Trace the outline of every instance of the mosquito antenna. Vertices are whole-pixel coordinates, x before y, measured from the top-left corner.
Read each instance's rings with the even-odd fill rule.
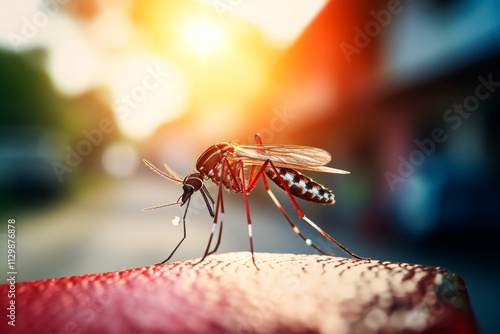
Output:
[[[142,209],[142,211],[146,211],[156,209],[167,207],[169,206],[181,204],[181,202],[173,202],[175,203],[166,204],[158,206],[147,208]]]
[[[174,172],[175,173],[174,176],[169,175],[166,173],[160,170],[147,160],[143,158],[143,162],[151,169],[158,174],[168,179],[178,183],[182,183],[183,182],[183,178],[181,178],[178,174]],[[169,173],[171,169],[169,167],[168,169]]]
[[[181,200],[182,196],[176,201],[177,202],[161,205],[157,206],[148,208],[142,209],[142,211],[146,211],[156,209],[162,208],[175,205],[182,204]]]
[[[177,179],[181,181],[185,180],[184,179],[184,177],[183,177],[177,173],[165,163],[164,162],[164,166],[167,171],[172,177]]]

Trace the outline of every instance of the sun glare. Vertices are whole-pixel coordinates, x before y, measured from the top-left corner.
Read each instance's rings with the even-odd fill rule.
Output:
[[[215,23],[211,22],[207,20],[202,20],[204,21],[197,22],[191,25],[187,28],[187,40],[191,48],[203,55],[211,53],[215,51],[221,47],[223,42],[223,33],[220,27]]]

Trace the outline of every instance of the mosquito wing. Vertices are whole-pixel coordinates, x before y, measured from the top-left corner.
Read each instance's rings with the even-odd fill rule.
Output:
[[[331,155],[326,151],[315,147],[291,145],[260,145],[236,146],[235,144],[235,157],[240,159],[259,160],[266,161],[268,159],[276,163],[290,164],[295,165],[318,166],[322,166],[328,163],[331,159]]]
[[[272,161],[275,166],[295,169],[300,170],[306,170],[330,173],[347,174],[350,172],[324,166],[331,160],[331,155],[326,151],[315,147],[291,145],[244,145],[240,146],[234,145],[235,150],[234,153],[236,159],[242,160],[246,165],[255,165],[259,166],[264,164],[268,160]]]

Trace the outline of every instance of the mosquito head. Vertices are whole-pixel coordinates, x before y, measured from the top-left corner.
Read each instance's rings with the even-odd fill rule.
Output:
[[[191,186],[187,184],[186,184],[184,185],[183,186],[183,191],[184,191],[181,197],[181,204],[179,205],[183,206],[191,196],[194,192],[194,188]]]
[[[181,206],[185,204],[194,192],[195,192],[201,189],[203,185],[203,175],[200,173],[194,173],[185,177],[183,184],[183,194],[181,197]]]

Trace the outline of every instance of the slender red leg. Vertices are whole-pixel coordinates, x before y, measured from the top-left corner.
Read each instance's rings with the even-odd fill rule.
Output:
[[[204,260],[208,254],[215,252],[218,247],[220,243],[220,239],[222,231],[220,229],[219,235],[219,239],[216,246],[216,250],[209,252],[211,244],[216,227],[219,217],[219,211],[221,214],[221,227],[222,225],[222,218],[224,214],[223,192],[222,190],[223,184],[222,179],[223,181],[225,177],[226,165],[226,160],[224,160],[221,170],[221,181],[219,185],[219,189],[216,204],[215,215],[213,221],[212,229],[206,249],[204,254],[202,258],[198,263]]]
[[[228,160],[226,159],[224,159],[223,164],[227,165],[227,168],[230,175],[233,181],[233,183],[236,187],[236,192],[241,192],[242,190],[241,186],[237,179],[235,171],[234,172]],[[241,161],[237,164],[236,168],[237,170],[240,166],[241,167],[242,162]],[[224,178],[221,178],[221,183],[223,179]]]
[[[207,255],[210,255],[216,252],[220,246],[223,228],[224,207],[224,205],[222,197],[222,193],[220,194],[221,202],[221,208],[220,212],[221,212],[220,224],[217,241],[216,245],[212,251],[209,251]]]
[[[221,201],[220,202],[221,206],[220,207],[220,212],[221,216],[220,221],[220,225],[219,232],[216,245],[212,251],[209,251],[207,255],[210,255],[216,252],[220,246],[223,228],[223,218],[225,213],[224,206],[223,197],[222,192],[223,194],[222,187],[222,179],[224,178],[221,178],[221,182],[219,186],[219,190],[217,202]],[[225,161],[224,159],[223,164],[225,165],[227,164],[227,168],[232,169],[226,159]],[[225,168],[224,166],[220,172],[224,172]]]
[[[220,245],[223,227],[224,206],[222,200],[221,205],[221,217],[219,233],[218,238],[216,245],[213,250],[208,253],[208,255],[215,253]],[[240,191],[241,187],[236,178],[236,175],[228,161],[225,159],[223,163],[229,172],[233,180],[237,186],[237,190]],[[241,163],[237,165],[237,169],[239,167]],[[222,199],[222,191],[220,195]]]
[[[271,190],[264,174],[262,174],[262,179],[266,190],[268,194],[279,209],[285,217],[295,233],[299,235],[306,243],[308,245],[309,245],[315,249],[319,252],[324,255],[335,256],[333,255],[335,254],[324,251],[313,243],[312,241],[304,236],[293,222],[279,202]]]
[[[232,168],[228,161],[226,159],[223,161],[223,165],[221,169],[221,180],[219,186],[219,191],[217,201],[214,221],[211,234],[209,240],[206,250],[202,258],[198,263],[204,260],[207,255],[211,254],[216,251],[220,243],[220,238],[222,230],[222,219],[224,212],[224,208],[222,190],[223,180],[225,179],[226,167],[227,169],[227,173],[230,173],[232,178],[237,181],[235,173]],[[246,186],[245,183],[245,176],[243,163],[239,162],[236,167],[236,171],[240,171],[241,185],[236,181],[237,186],[243,193],[245,197],[245,201],[248,225],[249,236],[250,240],[250,245],[252,256],[252,260],[255,267],[259,269],[256,264],[255,261],[253,246],[252,226],[249,209]],[[221,219],[221,232],[220,230],[218,241],[213,251],[209,252],[210,247],[213,237],[217,223],[219,212],[220,207]]]
[[[216,245],[213,250],[209,251],[207,255],[209,255],[213,254],[217,251],[219,247],[221,242],[221,238],[223,229],[223,219],[224,213],[222,209],[221,213],[221,217],[220,224],[217,241]]]
[[[262,143],[260,136],[260,134],[256,133],[254,140],[254,145],[261,145]],[[253,175],[255,171],[256,166],[254,165],[252,165],[250,170],[249,177],[249,184],[251,179],[252,180],[253,179]]]
[[[300,217],[303,219],[329,240],[341,249],[347,254],[356,259],[366,259],[351,252],[334,239],[307,217],[305,215],[300,208],[293,197],[283,179],[282,179],[272,161],[267,160],[261,167],[253,179],[249,180],[249,184],[248,191],[251,191],[255,185],[259,177],[262,176],[266,189],[276,205],[281,210],[296,233],[309,245],[309,244],[319,251],[324,254],[330,254],[321,250],[310,241],[310,239],[306,239],[300,232],[288,216],[274,195],[270,190],[264,175],[265,168],[269,165],[274,171],[293,204]],[[262,142],[259,134],[256,133],[254,143],[259,146]]]
[[[289,196],[297,211],[301,218],[303,219],[329,240],[335,244],[347,254],[354,258],[362,260],[368,260],[367,258],[361,257],[351,252],[334,239],[324,231],[311,220],[307,217],[305,215],[299,207],[284,181],[280,176],[278,171],[274,165],[271,160],[267,160],[265,164],[261,168],[262,171],[266,166],[268,164],[271,166],[279,179],[283,187]],[[259,173],[256,174],[259,175]]]
[[[254,137],[254,145],[261,145],[262,143],[261,137],[259,133],[256,133]]]
[[[243,193],[245,198],[246,214],[247,214],[248,230],[250,243],[250,247],[252,256],[252,260],[254,265],[257,269],[259,269],[256,264],[255,261],[253,245],[252,226],[252,225],[249,208],[248,200],[245,177],[243,162],[239,167],[240,175],[242,186]]]
[[[315,249],[319,252],[324,255],[334,256],[334,254],[330,253],[324,251],[313,243],[310,239],[306,238],[300,231],[297,226],[293,223],[291,219],[277,199],[271,190],[269,186],[266,178],[264,173],[260,172],[261,170],[264,171],[265,166],[262,166],[258,173],[261,177],[264,184],[266,190],[268,194],[279,209],[285,217],[288,222],[296,234],[297,234],[309,245]],[[251,183],[251,189],[255,186],[257,178],[252,179],[253,173],[255,166],[252,166],[252,170],[250,176],[249,183]],[[254,145],[261,145],[262,143],[260,135],[256,133],[254,141]],[[255,180],[255,182],[251,181]]]

